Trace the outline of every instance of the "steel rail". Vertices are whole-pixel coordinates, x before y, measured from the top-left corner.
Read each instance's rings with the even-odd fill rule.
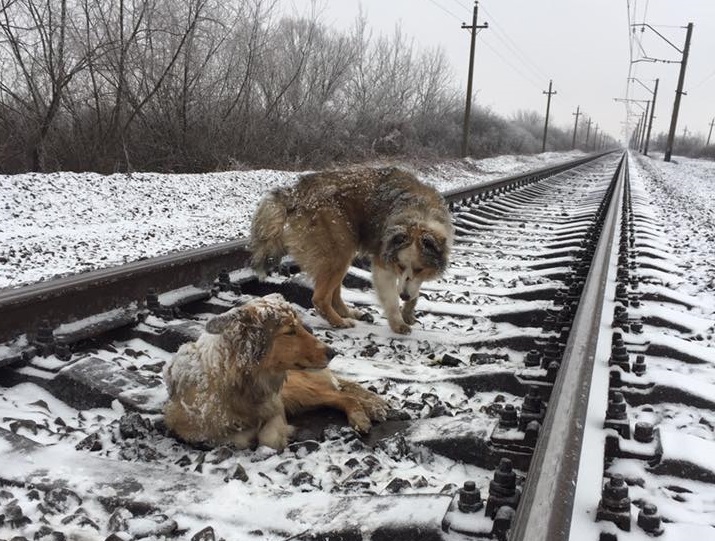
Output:
[[[516,187],[542,179],[579,166],[597,159],[608,154],[615,152],[617,150],[607,150],[607,151],[591,154],[585,157],[549,166],[510,176],[497,179],[471,187],[455,189],[442,192],[442,194],[448,203],[453,203],[465,201],[479,196],[488,192],[497,191],[502,191],[512,187]]]
[[[0,341],[10,340],[21,334],[34,332],[44,320],[52,326],[77,320],[141,301],[152,288],[159,293],[189,285],[212,285],[221,270],[239,268],[247,266],[250,253],[247,246],[247,241],[243,239],[133,262],[123,265],[60,278],[0,292]]]
[[[12,289],[0,290],[0,342],[8,341],[26,333],[32,335],[44,320],[53,327],[142,301],[151,288],[160,293],[191,284],[196,286],[212,284],[221,270],[246,267],[250,256],[246,239],[234,241],[165,255],[106,269],[101,269]],[[462,189],[442,193],[448,202],[455,203],[475,198],[490,192],[501,191],[536,181],[595,160],[614,151],[607,151],[572,160]]]
[[[603,301],[611,264],[611,247],[617,236],[618,217],[621,210],[624,187],[627,180],[627,154],[624,155],[614,176],[616,184],[579,304],[565,349],[560,369],[552,391],[540,437],[535,448],[524,489],[509,536],[509,541],[566,541],[569,535],[591,381],[602,316]]]

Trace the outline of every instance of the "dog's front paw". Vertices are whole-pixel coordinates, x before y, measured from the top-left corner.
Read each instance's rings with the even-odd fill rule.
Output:
[[[278,416],[267,423],[259,433],[258,436],[258,443],[272,448],[281,451],[287,446],[289,438],[294,433],[294,427],[285,423],[283,419]]]
[[[366,413],[371,420],[381,422],[386,419],[389,406],[384,400],[377,395],[374,395],[370,397],[361,399],[361,404]]]
[[[355,326],[355,321],[351,319],[347,318],[340,318],[338,319],[333,320],[335,321],[331,321],[332,326],[336,328],[351,328]]]
[[[363,434],[368,433],[372,425],[370,420],[366,413],[362,411],[353,411],[348,416],[348,420],[351,427],[357,431]]]
[[[390,324],[391,329],[395,332],[399,334],[410,334],[411,330],[410,326],[402,320],[398,320],[396,321],[390,320],[389,324]]]
[[[413,311],[409,310],[403,310],[402,314],[403,318],[403,319],[408,325],[412,325],[416,323],[417,321]]]

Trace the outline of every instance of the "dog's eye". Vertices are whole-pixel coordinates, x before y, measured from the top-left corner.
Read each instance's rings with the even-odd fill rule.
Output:
[[[400,272],[404,272],[406,269],[407,268],[403,265],[398,263],[397,266]]]
[[[413,268],[413,272],[414,274],[418,274],[422,272],[425,269],[421,268],[417,267],[418,268]]]

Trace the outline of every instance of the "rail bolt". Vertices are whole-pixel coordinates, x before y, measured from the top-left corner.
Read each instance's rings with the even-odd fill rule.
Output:
[[[518,425],[518,414],[513,404],[506,404],[502,410],[501,409],[499,427],[507,429],[512,428],[516,428]]]
[[[530,367],[539,366],[541,361],[541,357],[540,353],[536,350],[532,348],[527,354],[524,360],[525,366]]]
[[[555,382],[560,367],[560,363],[557,361],[553,361],[548,364],[547,370],[547,375],[546,380],[552,383]]]
[[[146,306],[150,311],[155,312],[160,311],[161,307],[160,303],[159,303],[157,291],[151,287],[147,293],[145,301],[146,301]]]
[[[506,505],[515,509],[518,503],[519,497],[516,488],[516,474],[514,473],[511,460],[507,458],[502,458],[491,482],[489,488],[489,494],[485,511],[486,515],[493,519],[497,511],[501,506]]]
[[[649,443],[653,441],[654,437],[654,428],[652,424],[648,422],[643,421],[639,421],[635,423],[634,435],[634,439],[639,442],[644,443]]]
[[[480,510],[483,506],[480,492],[474,481],[466,481],[463,486],[459,491],[458,507],[460,511],[467,513],[474,513]]]
[[[70,360],[72,356],[72,353],[68,344],[64,341],[59,340],[55,347],[55,356],[60,360],[66,362]]]
[[[621,367],[624,371],[629,372],[630,370],[629,357],[626,348],[622,339],[618,337],[612,345],[612,349],[611,356],[609,362],[610,365],[616,365]]]
[[[561,356],[561,349],[558,340],[555,336],[549,336],[548,343],[544,346],[543,353],[543,357],[542,366],[547,367],[549,363],[553,360],[558,360]]]
[[[498,541],[506,541],[508,538],[508,533],[511,527],[512,522],[515,515],[515,510],[508,506],[501,506],[497,511],[495,515],[492,530],[492,537]]]
[[[535,421],[539,423],[543,420],[545,412],[543,407],[543,403],[541,399],[539,387],[531,385],[524,399],[519,418],[519,430],[526,432],[529,425]]]
[[[218,275],[218,284],[219,290],[223,292],[231,290],[231,283],[229,274],[227,269],[221,269]]]
[[[522,409],[522,413],[528,412],[529,413],[542,413],[543,405],[541,398],[539,387],[534,385],[531,385],[528,390],[528,392],[524,399]]]
[[[536,420],[531,420],[526,426],[524,430],[525,434],[524,437],[524,444],[531,447],[535,447],[537,442],[541,426],[540,422]]]
[[[621,474],[614,474],[610,480],[605,484],[602,490],[602,497],[598,507],[596,518],[597,521],[606,520],[615,523],[621,530],[630,531],[630,499],[628,496],[628,488]]]
[[[543,321],[542,328],[545,332],[551,331],[555,329],[556,322],[556,318],[554,316],[550,315],[545,317]]]
[[[633,365],[632,369],[633,373],[637,376],[641,376],[646,373],[647,367],[645,362],[645,358],[643,354],[638,354]]]
[[[620,392],[613,392],[613,398],[608,401],[608,405],[606,418],[613,420],[627,420],[626,403],[623,394]]]
[[[42,320],[37,330],[34,343],[37,345],[40,355],[45,357],[53,353],[55,346],[55,339],[53,331],[48,320]]]
[[[664,531],[661,524],[661,517],[656,506],[652,504],[645,504],[638,514],[637,522],[638,526],[651,536],[660,536]]]

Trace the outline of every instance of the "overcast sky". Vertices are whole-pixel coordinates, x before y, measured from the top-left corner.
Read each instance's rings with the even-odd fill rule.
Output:
[[[545,111],[548,82],[552,78],[557,94],[552,99],[552,120],[560,125],[572,125],[577,105],[611,135],[621,139],[626,112],[624,104],[615,102],[613,98],[626,96],[629,68],[629,9],[636,23],[648,22],[682,51],[688,22],[695,23],[685,82],[686,95],[682,99],[677,135],[682,135],[683,128],[706,135],[715,112],[715,0],[481,0],[479,4],[479,24],[487,21],[491,27],[478,33],[475,63],[476,102],[507,116],[519,109]],[[324,24],[345,29],[353,22],[361,6],[375,32],[392,33],[397,24],[422,47],[442,46],[449,57],[457,84],[466,89],[469,49],[469,32],[460,28],[462,22],[471,23],[473,2],[469,0],[319,0]],[[652,87],[652,79],[661,78],[653,132],[668,131],[680,64],[639,62],[633,66],[633,75]],[[646,54],[650,57],[680,61],[681,55],[649,29],[639,35]],[[309,9],[312,0],[281,0],[283,6],[301,13]],[[637,83],[631,83],[630,98],[649,100],[649,93]],[[632,55],[634,60],[643,56],[637,45]],[[632,105],[633,114],[641,112],[637,105]]]

